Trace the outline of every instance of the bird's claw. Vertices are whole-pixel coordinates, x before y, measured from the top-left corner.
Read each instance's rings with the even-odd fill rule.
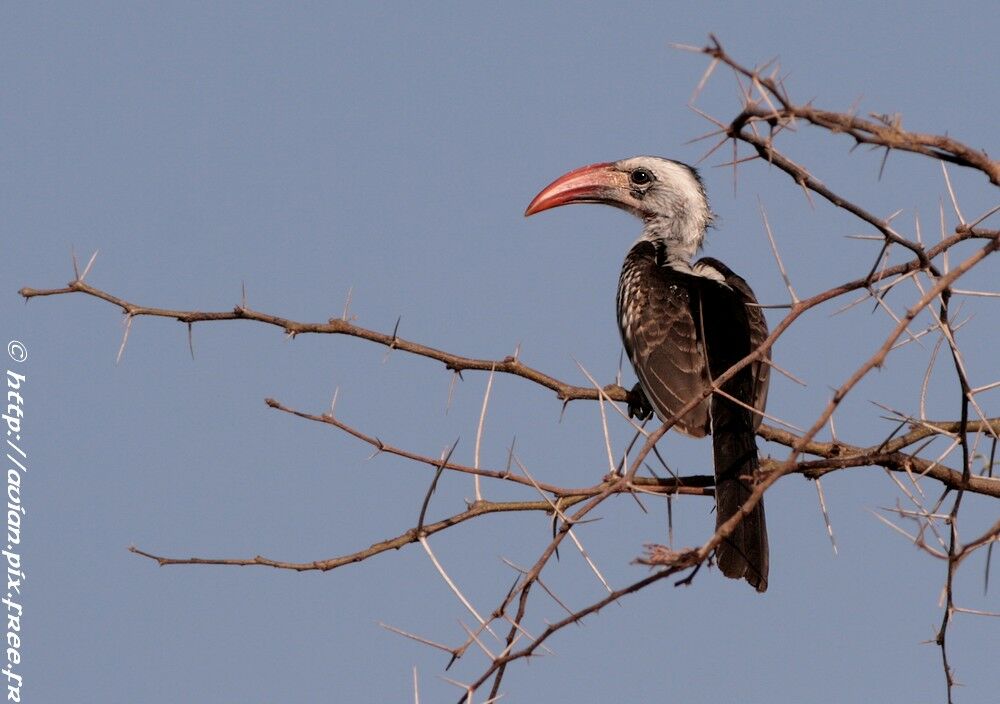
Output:
[[[627,408],[629,417],[634,417],[641,421],[651,418],[653,414],[653,410],[643,390],[637,382],[634,387],[628,392],[627,399]]]

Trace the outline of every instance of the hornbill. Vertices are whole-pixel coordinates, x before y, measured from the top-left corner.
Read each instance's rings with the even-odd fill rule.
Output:
[[[527,207],[525,216],[570,203],[601,203],[626,210],[644,221],[642,234],[626,255],[617,290],[617,316],[622,340],[639,382],[630,394],[629,412],[648,417],[653,409],[663,422],[671,421],[683,406],[709,389],[716,378],[756,349],[768,335],[765,319],[748,284],[720,261],[706,257],[691,263],[713,218],[700,177],[691,166],[659,157],[639,156],[611,163],[598,163],[571,171],[544,188]],[[712,433],[715,471],[716,526],[737,514],[752,490],[759,463],[755,432],[760,424],[766,400],[769,375],[768,361],[763,359],[743,368],[717,391],[675,420],[675,428],[695,438]],[[717,564],[726,577],[743,578],[761,592],[766,591],[769,559],[763,502],[754,506],[716,551]]]

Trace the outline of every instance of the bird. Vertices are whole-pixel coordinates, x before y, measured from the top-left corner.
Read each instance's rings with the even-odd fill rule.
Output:
[[[639,381],[629,395],[629,414],[648,419],[654,411],[662,422],[673,420],[681,408],[710,389],[715,379],[759,347],[768,335],[767,322],[748,283],[719,260],[705,256],[693,262],[714,219],[699,172],[685,163],[655,156],[638,156],[613,162],[596,163],[567,172],[540,191],[525,209],[525,217],[567,204],[598,203],[624,210],[643,220],[642,233],[625,256],[617,291],[617,320],[623,345]],[[716,391],[675,420],[674,428],[694,438],[712,435],[717,527],[736,515],[753,490],[759,458],[755,435],[763,416],[769,384],[770,352],[737,372]],[[731,534],[716,549],[715,560],[724,576],[745,580],[760,593],[768,587],[769,553],[763,501],[747,512]]]

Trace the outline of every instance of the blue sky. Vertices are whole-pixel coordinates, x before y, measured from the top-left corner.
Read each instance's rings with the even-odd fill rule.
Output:
[[[990,3],[784,4],[353,4],[53,3],[2,7],[0,58],[3,64],[0,301],[4,338],[26,343],[25,388],[24,663],[26,702],[412,701],[412,669],[419,671],[421,701],[452,701],[460,693],[440,678],[447,657],[379,628],[379,621],[453,645],[469,618],[417,545],[326,574],[215,567],[158,567],[126,551],[129,545],[172,556],[322,559],[356,550],[413,527],[431,477],[425,468],[380,455],[344,434],[267,409],[265,396],[312,413],[326,410],[336,388],[340,418],[401,447],[435,455],[460,437],[456,458],[470,463],[486,375],[467,372],[446,412],[451,376],[438,364],[339,336],[284,337],[278,329],[238,322],[196,325],[190,357],[186,328],[169,320],[136,319],[120,363],[121,314],[113,307],[79,295],[22,302],[19,287],[59,287],[72,277],[71,251],[83,261],[100,249],[89,283],[139,304],[225,311],[246,298],[258,310],[312,322],[341,315],[348,292],[357,324],[410,339],[466,355],[500,359],[520,346],[523,361],[566,381],[586,383],[576,359],[603,383],[614,381],[620,350],[612,309],[619,265],[639,225],[610,208],[571,208],[524,220],[522,210],[540,188],[571,167],[649,152],[695,163],[708,145],[687,143],[710,127],[686,105],[708,62],[669,43],[703,44],[711,31],[747,65],[779,57],[793,97],[833,109],[902,114],[905,128],[951,135],[995,153],[997,12]],[[553,656],[510,667],[505,701],[943,701],[940,654],[932,645],[944,568],[878,522],[869,511],[901,497],[881,471],[859,468],[831,476],[823,485],[841,553],[833,556],[811,482],[787,477],[766,496],[772,555],[771,588],[764,596],[708,570],[687,590],[660,583],[552,639]],[[719,222],[705,249],[743,273],[764,302],[788,298],[759,220],[762,201],[799,294],[814,293],[868,271],[876,245],[843,238],[864,228],[822,203],[812,208],[788,178],[757,163],[742,166],[736,193],[723,149],[700,166]],[[555,396],[518,378],[496,378],[482,448],[483,466],[503,467],[511,439],[534,476],[566,486],[595,483],[607,469],[597,404],[572,403],[562,418]],[[805,126],[784,146],[830,186],[883,216],[902,208],[901,226],[935,236],[945,185],[937,163],[895,154],[878,181],[880,156]],[[875,349],[889,319],[864,305],[845,317],[824,309],[782,337],[774,356],[810,386],[774,379],[769,411],[807,427],[845,377]],[[493,516],[433,537],[434,551],[482,612],[497,604],[515,577],[499,558],[530,564],[548,541],[551,527],[542,517]],[[666,541],[666,506],[618,499],[579,535],[615,587],[645,574],[631,562],[645,543]],[[841,437],[862,445],[892,430],[872,400],[914,413],[930,348],[911,345],[868,381],[835,417]],[[992,702],[1000,685],[992,620],[958,616],[950,635],[962,702]],[[970,301],[965,352],[975,383],[996,381],[997,312],[981,300]],[[566,547],[546,582],[578,608],[601,597],[601,588],[578,555]],[[678,545],[700,544],[714,523],[707,500],[690,496],[674,503]],[[982,176],[955,168],[949,171],[966,214],[985,212],[998,198]],[[711,459],[708,444],[670,436],[661,445],[677,468],[700,474]],[[728,119],[740,109],[734,79],[719,70],[698,105]],[[472,482],[446,475],[428,513],[436,519],[463,509]],[[974,558],[960,587],[965,606],[998,610],[996,589],[982,596],[982,559]],[[930,392],[930,417],[954,417],[953,383],[944,364]],[[969,500],[967,538],[996,518],[996,503]],[[472,651],[447,676],[471,680],[485,665]],[[528,616],[536,631],[561,612],[540,598]],[[994,261],[967,284],[996,287]],[[620,422],[611,436],[619,449],[630,435]],[[487,495],[510,499],[510,490],[486,484]]]

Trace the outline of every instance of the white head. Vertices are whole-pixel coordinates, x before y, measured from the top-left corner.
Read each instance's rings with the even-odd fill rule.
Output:
[[[703,240],[712,216],[701,181],[694,169],[682,163],[654,156],[638,156],[611,163],[594,164],[567,173],[542,190],[524,212],[527,216],[558,206],[575,203],[600,203],[610,205],[630,212],[643,220],[644,226],[642,238],[664,244],[669,258],[687,263],[693,258]]]

